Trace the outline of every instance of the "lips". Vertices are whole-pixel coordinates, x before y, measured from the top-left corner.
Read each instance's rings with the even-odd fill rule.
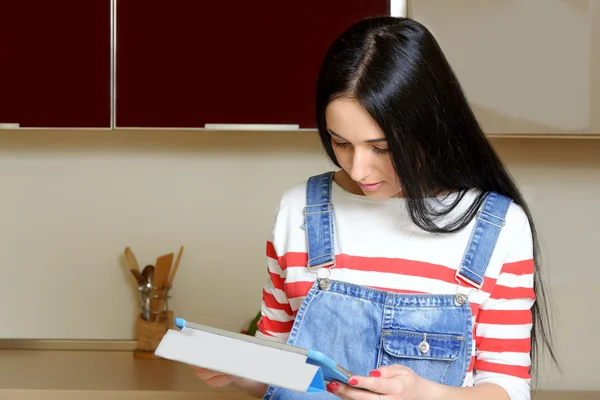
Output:
[[[379,182],[375,183],[359,183],[360,187],[365,191],[375,191],[379,189],[383,184],[383,182]]]

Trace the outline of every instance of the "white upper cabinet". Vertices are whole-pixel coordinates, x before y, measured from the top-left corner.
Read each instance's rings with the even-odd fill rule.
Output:
[[[491,135],[514,134],[541,134],[587,135],[600,133],[600,0],[411,0],[408,5],[408,15],[429,28],[436,37],[455,71],[486,133]]]

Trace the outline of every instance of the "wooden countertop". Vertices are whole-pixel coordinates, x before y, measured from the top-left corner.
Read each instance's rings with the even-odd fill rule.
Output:
[[[66,400],[75,399],[98,400],[198,400],[204,399],[225,400],[248,400],[253,398],[232,387],[218,389],[212,388],[197,379],[190,366],[165,360],[143,360],[135,359],[130,351],[68,351],[46,350],[0,350],[0,399],[5,400]],[[600,392],[568,391],[541,391],[534,396],[533,400],[600,400]]]
[[[191,367],[183,364],[160,359],[154,360],[145,360],[135,359],[130,351],[55,351],[33,350],[0,350],[0,396],[3,400],[14,399],[59,399],[67,393],[74,395],[85,392],[85,396],[78,398],[95,399],[126,399],[142,398],[150,400],[166,398],[178,400],[189,399],[216,399],[247,400],[253,398],[232,387],[219,389],[211,388],[196,378]],[[22,397],[27,392],[29,397]]]

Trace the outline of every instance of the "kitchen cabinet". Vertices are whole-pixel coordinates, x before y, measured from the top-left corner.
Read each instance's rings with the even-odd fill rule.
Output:
[[[52,128],[75,127],[110,127],[110,14],[110,0],[0,0],[0,123],[18,124],[22,127],[48,127]]]
[[[518,1],[492,0],[454,0],[450,1],[428,0],[411,0],[408,4],[408,15],[424,24],[434,33],[457,75],[487,134],[549,134],[586,135],[600,132],[600,2],[583,0],[536,0]]]
[[[404,1],[388,0],[298,0],[283,2],[275,0],[222,2],[216,1],[176,0],[168,2],[156,0],[18,0],[0,0],[0,123],[14,123],[26,128],[202,128],[209,124],[264,124],[266,130],[278,125],[314,129],[314,96],[318,68],[328,46],[341,31],[357,20],[374,15],[390,15],[390,9]],[[448,3],[435,0],[408,0],[408,14],[431,29],[451,63],[487,135],[600,135],[600,2],[585,0],[536,0],[509,2],[502,0],[454,0]],[[111,46],[114,25],[115,48]],[[110,75],[114,65],[114,81]],[[111,12],[114,5],[116,21]]]
[[[239,1],[153,0],[117,0],[116,127],[203,128],[207,124],[274,124],[297,125],[301,128],[314,128],[314,91],[319,66],[328,46],[341,31],[355,21],[369,16],[390,14],[390,0],[297,0],[293,1],[265,0],[258,2]]]

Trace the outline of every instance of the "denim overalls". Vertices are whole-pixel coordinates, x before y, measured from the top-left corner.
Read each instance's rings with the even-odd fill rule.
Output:
[[[489,194],[477,215],[477,219],[460,266],[456,271],[457,289],[456,294],[399,294],[328,279],[330,267],[335,266],[334,222],[331,195],[333,171],[308,179],[304,225],[307,237],[308,257],[308,270],[316,275],[315,282],[300,307],[287,342],[292,345],[320,351],[332,358],[353,374],[366,376],[372,370],[385,365],[400,364],[410,368],[417,374],[429,380],[452,386],[462,386],[470,364],[472,355],[472,313],[468,297],[470,292],[481,288],[486,270],[500,232],[511,200],[494,192]],[[328,393],[306,394],[270,386],[263,399],[331,399],[337,397]],[[368,232],[364,232],[367,241]]]

